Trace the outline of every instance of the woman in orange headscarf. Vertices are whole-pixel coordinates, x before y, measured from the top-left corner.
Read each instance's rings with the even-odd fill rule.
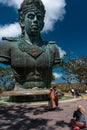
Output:
[[[59,95],[58,97],[58,92],[56,88],[56,86],[52,86],[54,87],[50,88],[49,98],[50,97],[49,103],[49,107],[50,109],[54,109],[58,108],[58,99]]]

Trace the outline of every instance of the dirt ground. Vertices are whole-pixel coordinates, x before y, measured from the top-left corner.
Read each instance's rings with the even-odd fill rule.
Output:
[[[87,110],[87,100],[82,100],[82,99],[78,101],[64,102],[59,102],[59,110],[57,111],[48,111],[48,107],[47,103],[45,104],[31,105],[27,103],[26,104],[14,105],[0,105],[0,130],[71,130],[70,123],[70,119],[72,118],[73,112],[76,109],[77,105],[83,105],[86,109]],[[87,112],[86,113],[86,121],[87,119]]]

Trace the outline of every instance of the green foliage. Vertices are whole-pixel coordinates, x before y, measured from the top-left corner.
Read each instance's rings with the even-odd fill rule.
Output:
[[[73,89],[78,89],[79,93],[85,93],[86,89],[87,91],[87,86],[83,83],[81,87],[80,83],[71,83],[71,87],[70,89],[68,86],[68,83],[61,83],[59,84],[55,84],[55,85],[57,89],[62,91],[63,93],[66,92],[66,93],[71,92],[71,88],[75,88]]]
[[[81,87],[82,85],[82,83],[87,84],[87,57],[83,57],[77,56],[79,57],[75,56],[77,57],[70,55],[66,55],[63,60],[60,64],[61,71],[63,74],[63,78],[62,76],[63,80],[66,80],[70,88],[72,81],[76,81],[80,83]]]
[[[0,68],[0,80],[2,81],[2,85],[1,83],[0,86],[1,90],[3,87],[4,91],[6,89],[10,89],[8,88],[6,88],[7,81],[8,82],[10,82],[14,80],[14,75],[13,77],[12,69],[10,68]],[[11,87],[13,84],[12,83],[8,86],[11,88]]]
[[[55,79],[55,77],[53,73],[52,75],[52,81],[56,80]]]

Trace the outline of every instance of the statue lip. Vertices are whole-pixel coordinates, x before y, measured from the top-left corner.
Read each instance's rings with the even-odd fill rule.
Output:
[[[38,28],[38,25],[34,24],[32,25],[31,26],[31,27],[36,28]]]

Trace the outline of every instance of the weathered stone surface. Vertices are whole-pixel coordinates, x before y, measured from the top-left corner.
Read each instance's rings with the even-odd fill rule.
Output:
[[[2,44],[0,44],[0,62],[6,64],[11,65],[12,69],[16,82],[15,88],[17,85],[21,87],[19,88],[27,89],[31,89],[35,87],[42,88],[49,88],[52,80],[52,70],[55,65],[59,63],[59,57],[60,59],[58,47],[54,41],[49,42],[42,40],[40,31],[41,32],[44,26],[44,22],[45,10],[43,3],[42,4],[41,0],[24,0],[20,7],[19,12],[19,21],[22,31],[22,32],[21,36],[13,38],[11,37],[7,38],[7,37],[2,38]]]

